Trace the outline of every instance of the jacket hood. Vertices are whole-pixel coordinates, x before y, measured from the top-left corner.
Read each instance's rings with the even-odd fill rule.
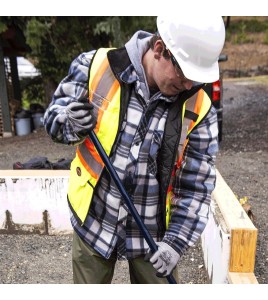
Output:
[[[131,62],[133,65],[135,70],[136,70],[139,81],[140,81],[142,93],[143,91],[146,100],[150,98],[150,93],[145,74],[144,69],[142,65],[142,58],[145,52],[148,50],[149,46],[149,41],[152,36],[152,34],[144,31],[137,31],[132,37],[125,45],[127,52]]]

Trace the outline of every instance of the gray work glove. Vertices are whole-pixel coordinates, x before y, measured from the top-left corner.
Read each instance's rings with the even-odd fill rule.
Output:
[[[180,257],[180,256],[172,247],[167,244],[163,242],[157,242],[156,245],[158,246],[158,250],[149,258],[147,254],[144,260],[149,260],[153,265],[153,266],[157,271],[156,276],[161,277],[165,277],[171,275],[172,272],[176,266]]]
[[[93,105],[88,102],[72,102],[67,106],[66,110],[67,118],[70,124],[70,126],[72,130],[78,137],[82,138],[87,136],[89,131],[94,129],[96,125],[96,119],[94,115],[93,114]]]

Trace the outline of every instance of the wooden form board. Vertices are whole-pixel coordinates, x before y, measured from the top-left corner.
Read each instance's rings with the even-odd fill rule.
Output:
[[[211,207],[210,220],[202,236],[202,244],[205,262],[211,283],[241,283],[245,282],[256,283],[257,281],[254,275],[255,258],[256,254],[257,233],[257,229],[252,222],[240,204],[238,200],[219,172],[217,170],[217,178],[216,187],[212,195],[212,203]],[[215,248],[218,243],[221,247]],[[214,262],[212,259],[214,254]]]
[[[217,178],[216,190],[213,196],[218,205],[220,209],[227,226],[231,234],[231,244],[230,255],[229,272],[238,272],[249,273],[254,272],[255,261],[256,251],[257,233],[257,229],[252,222],[240,204],[238,200],[230,188],[226,183],[218,171]]]
[[[228,275],[228,279],[229,283],[234,284],[258,284],[258,282],[254,274],[255,273],[249,273],[233,272],[229,272]]]

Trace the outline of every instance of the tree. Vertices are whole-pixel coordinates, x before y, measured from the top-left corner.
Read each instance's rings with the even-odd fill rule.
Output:
[[[140,29],[151,32],[155,32],[156,28],[155,17],[144,17],[126,16],[102,17],[98,16],[90,17],[68,17],[46,16],[38,17],[0,17],[0,32],[5,30],[6,26],[11,22],[15,22],[23,31],[25,35],[27,44],[31,47],[32,51],[26,57],[41,71],[45,97],[44,103],[46,107],[50,103],[52,95],[60,81],[67,75],[70,64],[75,57],[84,52],[101,47],[121,47],[132,35],[136,31]]]
[[[31,58],[35,63],[36,67],[40,69],[42,73],[46,97],[46,105],[51,101],[51,96],[61,79],[67,74],[69,66],[72,60],[81,53],[87,51],[101,47],[118,47],[124,44],[133,33],[140,28],[154,32],[155,30],[155,17],[33,17],[27,20],[25,33],[27,41],[32,49]]]

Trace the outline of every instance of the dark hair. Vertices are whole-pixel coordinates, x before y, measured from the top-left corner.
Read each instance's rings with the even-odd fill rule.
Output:
[[[162,40],[162,39],[158,34],[154,34],[149,41],[149,45],[150,49],[154,50],[153,49],[155,44],[158,40],[160,40],[164,43]],[[167,49],[166,50],[166,46],[163,52],[163,57],[167,59],[170,59],[170,56]]]

